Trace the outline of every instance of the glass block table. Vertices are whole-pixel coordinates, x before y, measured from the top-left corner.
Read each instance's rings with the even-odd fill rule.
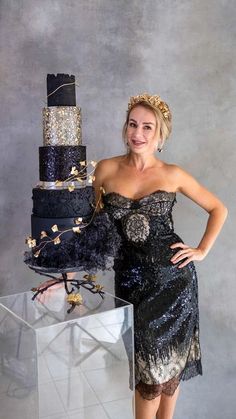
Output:
[[[105,292],[103,300],[98,294],[94,295],[85,290],[80,291],[83,297],[83,305],[78,306],[68,315],[68,305],[64,288],[59,288],[41,296],[41,301],[32,301],[32,292],[8,296],[0,298],[0,419],[12,419],[16,417],[23,419],[98,419],[117,419],[122,414],[122,419],[133,419],[132,407],[133,387],[133,309],[132,305]]]

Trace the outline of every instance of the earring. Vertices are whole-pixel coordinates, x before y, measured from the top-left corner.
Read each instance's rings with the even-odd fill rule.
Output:
[[[162,140],[160,145],[159,147],[157,142],[157,148],[158,152],[162,152],[163,150],[163,142]]]

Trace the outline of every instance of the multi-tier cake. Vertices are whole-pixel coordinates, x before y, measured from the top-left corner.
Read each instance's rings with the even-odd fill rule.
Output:
[[[39,176],[40,182],[37,187],[33,189],[32,235],[38,245],[40,240],[42,239],[45,231],[49,237],[54,237],[57,233],[52,231],[52,226],[57,225],[60,231],[69,229],[75,225],[75,218],[82,217],[89,218],[93,210],[92,206],[94,199],[92,186],[84,186],[86,175],[86,146],[82,145],[81,124],[81,109],[76,106],[75,79],[74,75],[60,74],[55,75],[47,74],[47,89],[48,107],[43,108],[43,146],[39,147]],[[79,174],[80,182],[71,175],[72,171]],[[63,236],[63,239],[68,238],[68,234],[72,234],[73,230]],[[75,182],[71,181],[71,177]]]
[[[31,228],[32,234],[26,240],[31,250],[25,254],[25,262],[32,267],[51,272],[74,270],[96,271],[98,269],[106,269],[112,256],[114,256],[119,244],[119,237],[107,214],[102,211],[96,214],[95,199],[93,187],[88,185],[86,181],[92,182],[95,162],[86,160],[86,146],[82,145],[81,122],[81,109],[76,106],[75,76],[66,74],[47,74],[47,107],[43,108],[43,146],[39,147],[39,183],[33,190],[33,211],[31,221]]]

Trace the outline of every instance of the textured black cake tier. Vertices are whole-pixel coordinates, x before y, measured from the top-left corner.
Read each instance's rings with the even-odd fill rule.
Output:
[[[71,192],[67,189],[46,189],[34,188],[32,197],[33,201],[33,215],[40,217],[53,217],[57,218],[72,217],[86,217],[93,213],[94,209],[95,198],[94,189],[91,185],[83,188],[77,189]]]
[[[73,218],[61,219],[60,220],[51,218],[45,219],[36,216],[32,216],[32,230],[35,236],[40,237],[41,230],[46,230],[52,241],[46,237],[42,240],[37,240],[38,246],[25,253],[25,263],[32,267],[39,268],[43,268],[44,272],[78,271],[85,271],[94,273],[100,270],[106,270],[111,268],[113,263],[112,258],[116,256],[121,244],[121,239],[114,224],[106,212],[102,210],[92,216],[92,220],[86,225],[81,226],[81,230],[79,233],[73,232],[66,233],[60,237],[61,243],[55,244],[52,239],[58,237],[59,232],[51,233],[51,227],[56,223],[59,229],[64,229],[73,227]],[[38,257],[33,256],[38,251]],[[44,240],[48,242],[44,244]]]
[[[45,146],[39,147],[39,173],[40,181],[51,182],[58,180],[64,181],[69,178],[72,166],[75,166],[79,171],[83,170],[83,173],[86,174],[84,167],[80,166],[80,162],[86,160],[86,146],[81,145],[77,146]]]
[[[71,238],[75,234],[72,229],[72,227],[79,227],[75,223],[75,217],[67,218],[59,218],[61,219],[50,217],[52,218],[48,218],[38,217],[32,214],[31,219],[31,236],[35,239],[38,245],[40,241],[41,231],[45,231],[50,238],[53,239],[58,236],[60,232],[68,229],[72,230],[66,233],[65,233],[60,237],[61,241]],[[53,232],[51,228],[56,224],[59,231]],[[84,221],[86,220],[84,217]]]
[[[66,74],[56,74],[58,75],[51,74],[47,74],[47,91],[48,99],[48,106],[76,106],[76,101],[75,84],[67,85],[70,83],[75,83],[75,76]],[[63,84],[67,84],[65,86],[61,87],[57,90],[56,89],[60,86],[65,85]],[[51,95],[49,94],[55,92]]]

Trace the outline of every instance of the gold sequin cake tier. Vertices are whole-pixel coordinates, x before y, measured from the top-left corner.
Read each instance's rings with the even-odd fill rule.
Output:
[[[43,107],[43,146],[77,146],[82,144],[81,119],[81,108],[74,106],[54,106],[50,107]]]

